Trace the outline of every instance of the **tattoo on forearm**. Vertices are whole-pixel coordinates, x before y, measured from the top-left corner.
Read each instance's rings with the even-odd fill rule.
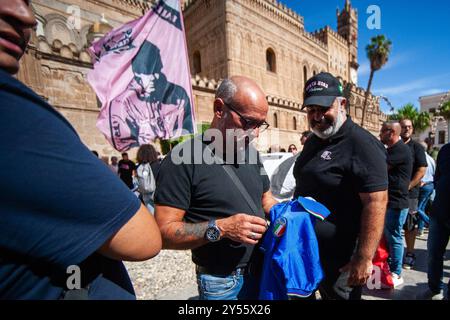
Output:
[[[193,224],[189,223],[183,223],[183,225],[175,231],[175,236],[178,238],[187,237],[192,236],[200,238],[204,238],[203,237],[207,228],[207,222],[203,223],[197,223]]]

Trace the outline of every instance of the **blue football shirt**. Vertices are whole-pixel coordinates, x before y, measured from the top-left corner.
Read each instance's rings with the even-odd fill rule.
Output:
[[[327,208],[315,201],[302,197],[275,205],[270,212],[270,226],[264,238],[261,248],[264,252],[264,261],[260,289],[260,300],[286,300],[289,296],[300,297],[308,297],[316,290],[323,277],[323,272],[320,262],[319,249],[314,227],[315,219],[325,219],[330,213]]]

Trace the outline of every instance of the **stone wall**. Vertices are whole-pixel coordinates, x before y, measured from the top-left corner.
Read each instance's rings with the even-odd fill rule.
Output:
[[[236,74],[246,75],[257,81],[266,92],[270,108],[267,119],[271,126],[269,130],[261,134],[258,142],[259,150],[266,150],[273,144],[286,148],[292,143],[300,147],[299,140],[301,132],[307,129],[306,113],[300,109],[303,102],[302,93],[305,80],[302,72],[305,67],[309,78],[314,72],[327,71],[340,75],[344,83],[349,83],[348,74],[335,67],[333,57],[339,57],[337,65],[341,67],[345,53],[345,39],[329,28],[312,34],[305,31],[303,18],[275,0],[193,0],[184,2],[185,10],[184,14],[189,56],[191,65],[194,100],[197,123],[210,123],[213,116],[214,93],[221,78]],[[18,78],[44,98],[69,120],[89,149],[95,149],[102,155],[118,155],[95,126],[100,104],[85,77],[92,67],[86,48],[89,29],[104,14],[112,28],[136,18],[149,8],[152,1],[136,0],[74,0],[67,3],[63,0],[34,0],[33,5],[41,25],[31,42],[23,59]],[[351,84],[349,88],[350,104],[349,113],[359,124],[361,117],[365,91]],[[366,128],[377,135],[381,122],[386,117],[380,112],[378,101],[370,95]],[[82,25],[80,30],[69,30],[63,22],[68,16],[67,10],[70,5],[78,5],[81,11]],[[269,47],[275,54],[276,68],[275,73],[266,69],[266,51]],[[200,53],[202,71],[195,75],[193,56],[196,51]],[[132,150],[129,156],[134,157],[136,150]]]
[[[349,68],[348,63],[349,51],[348,42],[336,32],[328,26],[315,32],[312,34],[326,44],[328,49],[328,71],[338,77],[341,77],[344,81],[349,81]]]
[[[226,21],[224,11],[225,2],[221,0],[215,0],[213,5],[210,1],[197,1],[186,4],[189,9],[184,11],[184,17],[189,59],[190,59],[191,74],[214,79],[224,78],[228,75],[227,66],[227,44],[225,30]],[[195,70],[194,53],[199,54],[201,70]]]
[[[307,67],[309,77],[313,72],[327,71],[328,54],[324,44],[312,37],[308,37],[303,26],[303,20],[296,19],[288,14],[285,9],[274,1],[241,1],[227,1],[226,9],[227,23],[226,27],[229,70],[230,75],[239,74],[248,76],[256,80],[267,94],[282,97],[293,100],[302,100],[301,94],[305,79],[303,79],[303,66]],[[266,56],[268,49],[274,53],[274,70],[268,70]]]

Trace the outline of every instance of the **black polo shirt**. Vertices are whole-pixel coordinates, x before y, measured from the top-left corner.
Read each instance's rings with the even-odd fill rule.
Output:
[[[436,196],[433,202],[432,209],[431,213],[432,219],[436,219],[436,221],[446,227],[450,230],[450,199],[449,195],[450,185],[450,143],[448,143],[442,147],[439,152],[436,163],[436,170],[434,178],[435,188],[436,192]]]
[[[409,207],[408,195],[410,191],[408,191],[412,170],[413,161],[410,150],[401,139],[396,143],[387,149],[388,157],[387,155],[388,173],[389,182],[388,195],[389,195],[388,202],[388,208],[395,209],[404,209]]]
[[[318,223],[316,229],[321,252],[326,251],[334,256],[340,255],[343,261],[348,259],[352,254],[360,228],[360,220],[362,208],[362,203],[358,193],[367,193],[387,190],[388,183],[385,147],[371,134],[357,125],[348,117],[338,132],[331,138],[324,140],[312,135],[307,141],[302,152],[296,162],[294,169],[294,176],[296,180],[296,187],[295,196],[310,196],[323,204],[331,211],[326,228],[321,229],[322,225]]]
[[[410,149],[411,154],[413,158],[413,167],[410,181],[411,181],[414,175],[420,167],[427,167],[427,163],[424,148],[417,142],[411,139],[408,143],[405,143]],[[412,199],[418,199],[419,195],[420,188],[420,184],[419,184],[413,188],[409,191],[409,198]]]
[[[208,221],[212,218],[219,219],[229,217],[237,213],[245,213],[264,218],[265,216],[261,201],[263,193],[267,192],[270,187],[270,182],[257,154],[257,164],[242,163],[238,164],[206,164],[203,155],[207,144],[203,142],[201,136],[197,137],[179,145],[166,156],[161,165],[157,179],[157,186],[155,196],[155,203],[185,210],[184,220],[189,223],[195,223]],[[207,244],[192,250],[193,262],[201,266],[213,269],[218,267],[222,270],[232,270],[237,267],[245,266],[249,261],[255,246],[238,243],[225,238],[217,242]],[[252,212],[247,203],[230,178],[222,167],[224,165],[231,166],[245,187],[255,203],[259,208],[259,212]],[[178,164],[179,160],[171,154],[185,155],[185,152],[190,152],[189,158],[191,162]],[[196,140],[201,142],[196,144]]]

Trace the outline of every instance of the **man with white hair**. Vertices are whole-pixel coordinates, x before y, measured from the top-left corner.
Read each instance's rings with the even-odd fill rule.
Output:
[[[331,213],[326,222],[317,222],[316,227],[322,265],[325,276],[319,289],[323,299],[361,299],[361,288],[372,274],[372,259],[382,235],[387,202],[388,179],[385,148],[374,136],[354,123],[350,117],[346,116],[346,101],[344,97],[341,83],[329,73],[321,73],[306,81],[304,93],[304,103],[310,128],[313,133],[306,142],[303,150],[296,162],[294,169],[296,184],[295,196],[309,196],[325,205]]]

